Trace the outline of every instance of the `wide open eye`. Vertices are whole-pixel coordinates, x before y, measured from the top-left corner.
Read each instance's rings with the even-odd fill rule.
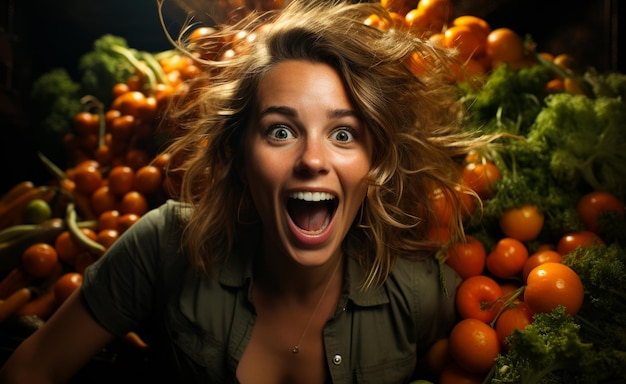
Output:
[[[285,126],[281,125],[277,126],[274,126],[269,130],[267,134],[271,139],[276,140],[286,140],[290,139],[294,137],[293,133]]]
[[[342,128],[335,130],[332,134],[332,138],[337,141],[340,142],[345,143],[353,141],[355,139],[353,131],[349,128]]]

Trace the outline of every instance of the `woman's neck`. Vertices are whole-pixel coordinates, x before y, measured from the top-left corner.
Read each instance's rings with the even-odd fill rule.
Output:
[[[255,285],[265,292],[285,298],[290,297],[301,300],[311,298],[319,297],[320,292],[327,290],[335,291],[334,286],[341,288],[341,284],[343,273],[343,255],[339,253],[330,258],[323,264],[316,266],[304,266],[287,257],[268,257],[263,254],[257,255],[254,271]]]

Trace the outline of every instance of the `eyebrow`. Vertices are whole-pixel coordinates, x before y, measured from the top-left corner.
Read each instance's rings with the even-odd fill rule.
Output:
[[[292,117],[297,117],[298,114],[296,110],[290,107],[284,106],[271,106],[266,108],[259,113],[259,116],[263,116],[269,114],[276,113]],[[360,118],[356,111],[349,109],[335,109],[327,112],[327,117],[332,118],[351,117]]]

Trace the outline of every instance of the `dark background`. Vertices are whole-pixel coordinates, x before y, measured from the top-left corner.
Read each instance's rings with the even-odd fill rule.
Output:
[[[0,194],[19,181],[30,179],[38,183],[47,176],[36,156],[36,150],[33,146],[33,128],[29,123],[28,94],[33,80],[52,68],[64,67],[73,75],[81,55],[91,50],[93,41],[107,33],[124,37],[132,48],[153,52],[171,48],[159,21],[154,0],[59,0],[55,1],[33,0],[0,0],[0,159],[1,165]],[[613,71],[626,72],[625,49],[621,51],[617,48],[625,43],[626,3],[618,8],[619,0],[593,0],[577,2],[560,0],[454,0],[455,16],[466,14],[482,17],[489,22],[492,28],[508,27],[523,35],[530,34],[538,44],[538,50],[556,54],[567,53],[575,57],[583,66],[592,66],[601,71]],[[175,27],[184,21],[184,11],[175,0],[166,1],[169,26]],[[186,4],[207,4],[199,0],[186,0]]]

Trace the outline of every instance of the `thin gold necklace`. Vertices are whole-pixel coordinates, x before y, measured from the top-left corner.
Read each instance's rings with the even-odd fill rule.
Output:
[[[300,351],[300,347],[303,340],[311,324],[313,319],[320,308],[321,304],[325,297],[328,290],[341,262],[341,258],[336,264],[324,289],[317,304],[308,321],[297,343],[292,350],[292,354],[298,354]]]

